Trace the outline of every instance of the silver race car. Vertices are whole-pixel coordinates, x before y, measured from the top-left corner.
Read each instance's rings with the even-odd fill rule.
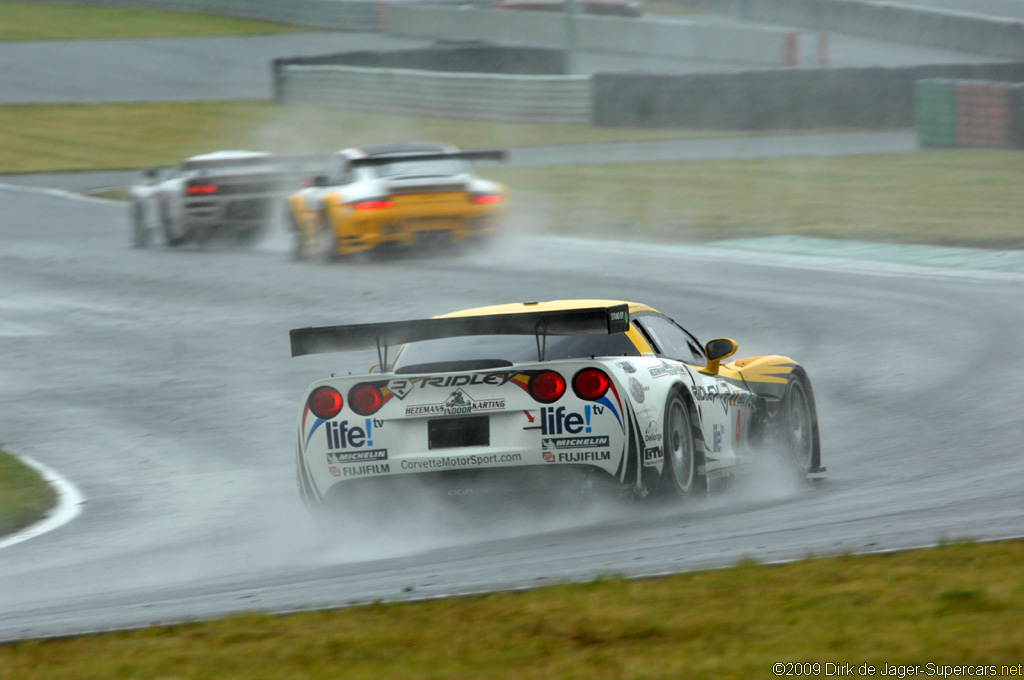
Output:
[[[157,232],[162,232],[167,245],[178,246],[192,241],[201,242],[214,235],[228,236],[245,243],[258,235],[271,219],[280,219],[286,195],[311,181],[326,165],[326,158],[309,156],[280,156],[254,151],[220,151],[186,158],[176,169],[149,169],[143,173],[144,182],[131,188],[131,241],[135,247],[147,247]]]

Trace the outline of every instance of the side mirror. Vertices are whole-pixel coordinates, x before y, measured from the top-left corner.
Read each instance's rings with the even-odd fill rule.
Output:
[[[707,372],[714,374],[718,373],[721,361],[733,355],[738,350],[738,346],[736,342],[729,338],[718,338],[709,341],[705,346],[705,354],[708,361]]]

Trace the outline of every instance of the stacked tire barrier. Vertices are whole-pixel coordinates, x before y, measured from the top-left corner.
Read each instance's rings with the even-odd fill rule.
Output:
[[[901,68],[769,69],[733,73],[668,75],[600,73],[594,76],[594,125],[614,127],[677,127],[732,130],[803,129],[838,127],[878,128],[912,128],[915,124],[915,86],[918,81],[933,78],[998,80],[1024,82],[1024,62],[960,65],[936,65]]]
[[[956,147],[956,81],[948,79],[926,79],[917,82],[915,96],[918,141],[921,147]]]
[[[918,139],[922,147],[993,148],[1024,148],[1024,83],[980,81],[961,81],[941,79],[920,80],[916,89]]]

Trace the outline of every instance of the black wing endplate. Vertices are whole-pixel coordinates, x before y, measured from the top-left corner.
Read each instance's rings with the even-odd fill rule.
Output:
[[[485,335],[574,335],[609,334],[626,331],[629,326],[628,304],[618,304],[604,307],[459,317],[436,318],[420,320],[294,329],[290,331],[292,357],[311,354],[380,348],[413,342],[453,337]]]

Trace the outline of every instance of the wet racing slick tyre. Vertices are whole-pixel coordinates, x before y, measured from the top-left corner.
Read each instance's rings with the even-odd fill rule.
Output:
[[[697,496],[701,486],[702,480],[698,473],[698,460],[699,456],[694,435],[691,413],[687,403],[679,392],[673,391],[667,399],[664,414],[664,429],[663,444],[664,467],[657,489],[658,495],[667,498],[683,499]]]
[[[820,455],[820,445],[815,403],[809,381],[799,372],[790,376],[785,395],[780,406],[779,414],[782,418],[780,425],[779,439],[785,463],[801,478],[817,469]]]
[[[178,246],[184,244],[189,238],[188,232],[171,216],[169,211],[166,206],[161,206],[160,211],[160,221],[167,245],[174,246]]]

